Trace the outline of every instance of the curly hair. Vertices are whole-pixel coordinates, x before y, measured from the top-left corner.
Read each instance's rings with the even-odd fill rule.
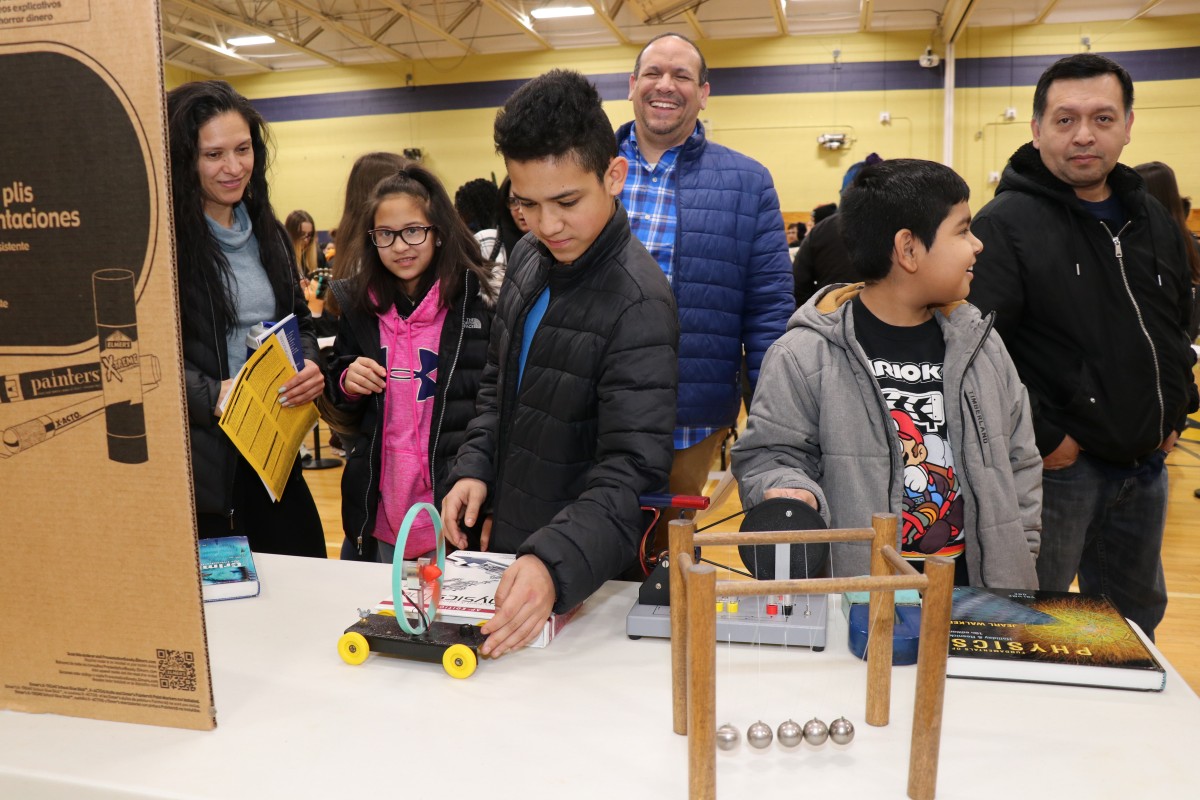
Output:
[[[517,89],[497,114],[494,127],[494,139],[497,152],[507,161],[525,162],[570,156],[584,170],[595,173],[601,180],[617,151],[615,135],[610,121],[603,109],[598,91],[583,75],[575,71],[555,69],[531,80]]]
[[[482,230],[493,229],[497,227],[498,196],[499,192],[493,181],[485,178],[478,178],[469,181],[458,188],[454,198],[454,206],[470,230],[474,233]]]

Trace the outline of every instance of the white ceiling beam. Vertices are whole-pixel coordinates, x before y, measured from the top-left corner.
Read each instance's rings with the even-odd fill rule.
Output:
[[[619,43],[627,45],[633,44],[628,37],[617,25],[612,17],[605,10],[600,0],[588,0],[589,5],[593,8],[595,14],[617,39]]]
[[[697,38],[703,39],[708,38],[700,21],[696,15],[694,10],[687,10],[683,15],[691,27]]]
[[[481,0],[484,5],[497,14],[519,28],[524,33],[538,43],[544,49],[554,49],[549,41],[539,34],[526,19],[500,0]]]
[[[211,79],[221,77],[214,73],[208,70],[176,58],[166,57],[163,59],[167,63],[189,72],[195,73]]]
[[[1037,16],[1032,23],[1034,25],[1041,25],[1045,20],[1056,8],[1061,0],[1051,0],[1046,6]]]
[[[204,15],[210,18],[257,34],[271,36],[279,44],[324,62],[332,66],[342,66],[341,62],[323,53],[305,46],[306,42],[302,44],[281,36],[279,32],[260,25],[249,19],[240,18],[191,0],[172,0],[173,4]]]
[[[1136,20],[1149,12],[1162,3],[1164,0],[1148,0],[1130,19],[1130,21]]]
[[[420,26],[436,36],[468,53],[473,53],[477,52],[473,47],[451,34],[423,15],[410,9],[405,5],[395,0],[380,0],[385,6],[399,14],[408,18],[415,24]]]
[[[260,72],[272,72],[270,68],[222,47],[193,37],[165,30],[161,33],[164,38],[185,44],[195,48],[205,50],[226,59],[234,61]]]
[[[970,18],[976,7],[976,0],[950,0],[945,5],[941,19],[942,41],[947,44],[957,42],[965,30]]]
[[[874,0],[863,0],[860,8],[859,25],[858,30],[860,33],[869,31],[873,22],[874,10]]]
[[[362,43],[393,60],[412,61],[408,55],[384,44],[368,35],[326,15],[295,0],[275,0],[277,5],[289,8],[307,16],[311,19],[320,21],[324,27],[335,30],[347,38]]]
[[[783,6],[788,0],[767,0],[771,5],[777,28],[780,35],[786,36],[789,32],[787,19],[785,11]]]

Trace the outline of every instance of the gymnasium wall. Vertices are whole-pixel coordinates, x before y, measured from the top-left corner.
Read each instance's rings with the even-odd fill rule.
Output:
[[[297,207],[312,212],[321,231],[335,225],[341,213],[343,187],[351,164],[363,151],[417,148],[451,191],[470,178],[505,175],[502,160],[494,154],[490,129],[496,110],[521,82],[554,67],[578,68],[598,85],[614,128],[633,117],[627,98],[628,78],[638,47],[609,48],[476,56],[430,62],[418,61],[363,67],[327,68],[232,78],[230,82],[254,102],[271,124],[277,149],[271,181],[274,206],[281,217]],[[943,160],[944,68],[920,68],[916,58],[930,42],[927,31],[702,42],[713,89],[703,118],[712,138],[762,161],[773,173],[785,212],[805,212],[823,202],[835,201],[845,169],[869,153]],[[969,29],[957,45],[952,164],[970,184],[975,209],[992,197],[991,173],[1001,171],[1009,155],[1028,139],[1034,83],[1043,69],[1057,57],[1086,50],[1082,38],[1089,37],[1091,50],[1116,58],[1133,74],[1136,90],[1134,135],[1121,160],[1127,165],[1160,159],[1176,169],[1183,192],[1200,199],[1200,148],[1196,145],[1200,116],[1200,15],[1120,22]],[[852,146],[838,152],[818,147],[818,134],[845,132]],[[167,66],[168,86],[201,77]],[[1016,108],[1016,120],[1004,119],[1008,107]]]

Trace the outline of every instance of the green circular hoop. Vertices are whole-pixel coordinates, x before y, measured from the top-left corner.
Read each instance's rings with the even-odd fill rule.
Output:
[[[404,609],[402,592],[404,552],[411,526],[417,515],[422,511],[427,512],[434,525],[436,541],[437,567],[443,575],[445,570],[445,543],[440,516],[436,508],[428,503],[417,503],[412,506],[406,514],[397,534],[393,563],[392,580],[393,607],[396,611],[396,620],[403,631],[411,635],[420,635],[428,629],[428,622],[433,620],[437,610],[436,593],[431,597],[427,611],[423,619],[418,614],[418,621],[415,627],[408,623]]]

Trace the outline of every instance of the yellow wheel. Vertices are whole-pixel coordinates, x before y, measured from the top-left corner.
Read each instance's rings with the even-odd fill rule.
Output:
[[[396,615],[394,610],[382,609],[373,613],[375,613],[379,616],[395,617]]]
[[[361,665],[369,655],[369,646],[367,640],[360,633],[351,631],[343,634],[338,641],[338,653],[345,662],[351,665]]]
[[[455,644],[446,649],[443,655],[442,661],[445,671],[452,677],[459,679],[464,679],[472,675],[477,666],[477,658],[474,652],[464,644]]]

